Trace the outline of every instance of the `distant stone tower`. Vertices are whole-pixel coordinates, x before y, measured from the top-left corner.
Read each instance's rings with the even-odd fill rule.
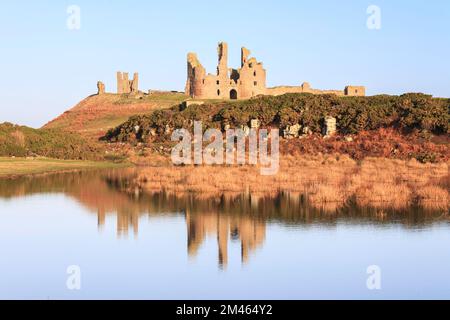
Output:
[[[129,81],[129,74],[127,73],[117,72],[117,93],[120,94],[128,94],[133,93],[131,94],[138,93],[139,90],[138,87],[139,76],[138,73],[134,73],[133,80]]]
[[[105,93],[105,86],[103,82],[99,81],[98,80],[97,85],[98,93],[96,94],[101,95]]]

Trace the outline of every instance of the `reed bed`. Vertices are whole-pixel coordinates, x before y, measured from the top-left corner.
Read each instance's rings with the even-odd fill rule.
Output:
[[[188,193],[204,199],[226,195],[232,197],[244,193],[260,195],[275,195],[281,192],[297,193],[306,196],[311,204],[333,209],[344,206],[351,202],[361,206],[400,209],[414,205],[418,205],[430,208],[448,210],[450,181],[449,174],[449,163],[431,164],[423,164],[413,160],[406,161],[381,158],[367,158],[362,161],[356,161],[343,155],[329,156],[320,155],[300,157],[286,156],[282,157],[278,174],[271,176],[261,176],[259,166],[200,166],[170,167],[146,167],[139,170],[135,181],[142,189],[152,192],[163,191],[180,195]]]

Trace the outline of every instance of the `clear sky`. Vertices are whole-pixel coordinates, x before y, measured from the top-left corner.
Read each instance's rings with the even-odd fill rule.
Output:
[[[140,89],[184,90],[186,74],[186,55],[188,51],[197,52],[202,63],[210,72],[214,72],[217,60],[216,47],[219,41],[229,42],[230,67],[238,67],[241,45],[249,48],[257,59],[263,61],[268,71],[268,85],[298,85],[307,80],[317,89],[343,89],[346,84],[365,85],[369,95],[381,93],[398,94],[406,92],[425,92],[437,96],[450,97],[450,0],[422,0],[320,0],[316,1],[286,0],[271,1],[237,0],[220,1],[212,0],[166,0],[162,1],[114,0],[28,1],[2,1],[0,12],[0,122],[5,121],[39,127],[66,110],[85,97],[96,92],[96,82],[101,79],[106,85],[107,91],[115,91],[115,71],[140,72]],[[370,30],[367,26],[367,7],[377,5],[381,10],[381,30]],[[68,5],[78,5],[81,10],[80,30],[68,30]]]

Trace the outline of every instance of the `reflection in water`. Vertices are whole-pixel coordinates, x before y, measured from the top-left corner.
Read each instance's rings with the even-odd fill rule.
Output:
[[[221,215],[217,213],[213,213],[201,215],[186,213],[186,220],[188,231],[188,252],[190,256],[194,256],[197,252],[200,246],[207,235],[216,234],[218,245],[218,262],[221,267],[226,267],[228,260],[228,238],[230,233],[233,240],[240,240],[241,244],[241,258],[243,263],[247,262],[250,252],[262,244],[265,238],[265,232],[266,226],[264,222],[252,219],[249,217],[233,217]]]
[[[266,196],[247,194],[229,196],[225,194],[215,198],[199,199],[197,195],[184,195],[180,197],[162,191],[154,193],[144,193],[138,185],[133,185],[134,178],[137,173],[135,169],[122,169],[107,171],[90,171],[23,178],[12,180],[0,180],[0,198],[9,198],[46,193],[62,193],[73,198],[98,216],[98,225],[100,229],[104,227],[107,215],[116,215],[117,223],[117,237],[125,237],[130,229],[137,235],[139,231],[139,219],[144,215],[152,216],[175,215],[185,217],[187,232],[187,249],[190,256],[195,256],[207,236],[217,237],[219,266],[226,267],[228,262],[228,247],[229,239],[240,242],[242,263],[246,262],[253,251],[263,245],[266,235],[266,224],[277,223],[286,226],[305,227],[309,225],[334,226],[339,223],[356,224],[369,224],[383,226],[398,224],[408,228],[420,228],[448,218],[447,213],[439,210],[432,211],[414,207],[407,210],[381,210],[357,207],[351,204],[344,208],[329,210],[310,206],[301,194],[283,193],[273,196]]]

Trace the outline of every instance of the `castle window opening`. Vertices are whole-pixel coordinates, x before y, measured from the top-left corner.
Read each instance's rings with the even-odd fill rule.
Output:
[[[217,85],[220,85],[220,81],[218,79],[217,81]]]
[[[237,98],[237,91],[234,89],[233,88],[230,92],[230,99],[235,100],[237,100],[238,96]]]
[[[255,78],[257,74],[256,75],[256,70],[254,73]]]
[[[220,96],[220,90],[217,90],[217,95]]]
[[[254,86],[257,86],[257,81],[254,81]]]

